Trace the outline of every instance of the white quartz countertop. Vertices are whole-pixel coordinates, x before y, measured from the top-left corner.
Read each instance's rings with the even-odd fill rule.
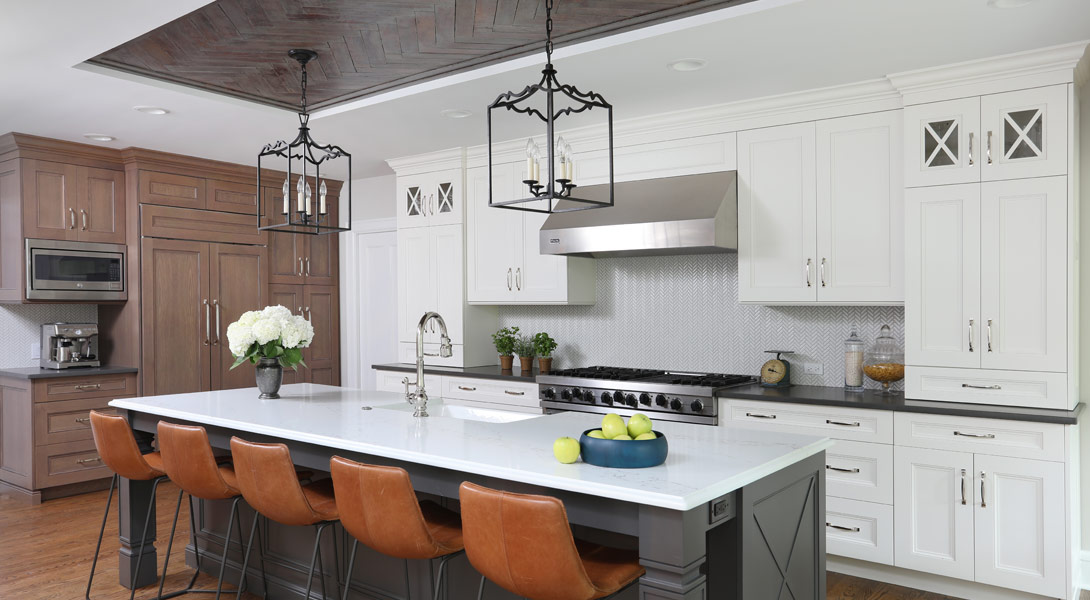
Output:
[[[669,438],[669,455],[664,465],[642,469],[609,469],[583,463],[561,464],[553,457],[552,446],[556,437],[569,436],[577,439],[584,430],[599,427],[601,416],[571,412],[506,423],[493,423],[445,417],[414,418],[407,411],[360,407],[404,403],[401,393],[366,391],[311,384],[283,385],[278,400],[260,400],[254,388],[112,400],[110,406],[154,415],[325,446],[332,449],[362,453],[575,492],[678,510],[694,508],[830,447],[833,443],[825,438],[721,426],[698,425],[655,421],[654,428]]]

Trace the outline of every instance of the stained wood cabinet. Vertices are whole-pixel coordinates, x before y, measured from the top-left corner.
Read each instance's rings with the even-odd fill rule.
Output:
[[[257,188],[254,184],[205,178],[191,175],[150,170],[139,170],[140,203],[229,212],[256,215],[257,209]]]
[[[339,243],[339,234],[313,235],[271,231],[268,234],[268,241],[270,265],[270,282],[282,284],[301,284],[336,285],[338,277]],[[265,225],[283,222],[282,208],[283,196],[281,189],[265,188],[263,192],[266,204],[263,214],[267,216],[262,220]],[[327,199],[331,210],[330,221],[335,223],[338,216],[336,209],[338,202],[337,197],[331,194]]]
[[[72,240],[120,244],[125,242],[125,196],[124,173],[120,171],[31,159],[22,160],[23,198],[23,237],[62,240]]]
[[[315,337],[310,347],[303,349],[303,359],[306,365],[294,370],[284,369],[284,383],[318,383],[330,385],[340,385],[340,362],[339,289],[333,286],[270,284],[269,289],[269,304],[285,306],[294,313],[307,319],[315,329]]]

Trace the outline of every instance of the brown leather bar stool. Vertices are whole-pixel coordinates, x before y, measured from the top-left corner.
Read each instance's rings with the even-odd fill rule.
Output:
[[[339,519],[332,481],[327,478],[304,485],[300,484],[287,446],[283,444],[266,444],[249,442],[233,436],[230,442],[238,487],[243,497],[259,515],[284,525],[301,526],[313,525],[316,529],[315,540],[308,576],[305,598],[310,598],[316,561],[321,579],[322,597],[326,599],[325,574],[321,559],[320,544],[322,532]],[[258,521],[255,516],[245,551],[242,572],[246,572]],[[332,533],[337,586],[340,580],[335,528]],[[236,598],[241,597],[241,587]]]
[[[139,533],[140,539],[137,563],[132,577],[130,599],[134,598],[136,589],[136,578],[140,571],[140,566],[144,552],[145,536],[155,504],[155,494],[159,483],[167,478],[159,452],[142,453],[131,430],[127,421],[121,416],[91,410],[89,415],[92,433],[98,454],[104,464],[113,471],[108,497],[85,594],[85,599],[90,600],[90,592],[112,499],[120,477],[136,481],[153,481],[151,496],[143,527]]]
[[[440,560],[433,599],[438,600],[444,581],[444,573],[447,562],[464,551],[460,519],[458,514],[430,501],[419,501],[406,471],[398,467],[368,465],[335,456],[331,460],[330,469],[342,526],[354,538],[349,560],[344,596],[346,600],[358,545],[361,541],[373,549],[389,556],[406,560],[406,589],[408,590],[408,560]]]
[[[159,421],[157,431],[162,463],[167,476],[180,488],[159,590],[161,596],[183,494],[205,500],[232,500],[228,525],[224,538],[224,545],[216,589],[192,589],[193,584],[200,569],[200,551],[196,553],[197,569],[189,586],[182,593],[191,592],[215,593],[217,600],[221,597],[223,580],[231,533],[236,523],[240,548],[244,546],[242,527],[238,506],[242,498],[233,468],[228,465],[222,465],[214,454],[205,429],[199,426],[180,425]],[[191,537],[195,536],[196,528],[193,511],[190,510]],[[244,572],[240,577],[239,585],[245,588]],[[265,581],[264,564],[262,560],[262,577]]]
[[[637,581],[645,572],[635,552],[574,540],[563,504],[559,499],[547,496],[518,494],[494,490],[465,481],[460,488],[461,512],[466,553],[472,565],[483,575],[477,599],[482,597],[486,578],[513,593],[531,600],[590,600],[611,597]]]

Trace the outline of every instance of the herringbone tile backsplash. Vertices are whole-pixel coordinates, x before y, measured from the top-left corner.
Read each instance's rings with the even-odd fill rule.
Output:
[[[500,311],[501,326],[517,325],[526,333],[546,331],[559,342],[553,368],[600,365],[754,374],[768,357],[764,349],[792,349],[793,377],[794,384],[843,386],[844,341],[854,324],[869,348],[882,324],[889,324],[900,344],[904,338],[904,312],[902,307],[780,307],[745,305],[738,303],[737,254],[704,255],[597,259],[597,303],[592,306],[505,306]],[[822,362],[823,375],[803,374],[802,364]],[[867,387],[879,387],[868,380]]]
[[[38,360],[30,358],[30,344],[40,344],[41,324],[55,322],[80,322],[97,323],[97,305],[63,304],[30,304],[28,305],[10,305],[0,306],[0,341],[0,368],[10,368],[38,366]],[[97,352],[97,340],[91,351]]]

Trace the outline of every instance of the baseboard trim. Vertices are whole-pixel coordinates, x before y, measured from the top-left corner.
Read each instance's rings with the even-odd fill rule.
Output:
[[[1090,551],[1086,550],[1081,550],[1078,555],[1078,575],[1076,581],[1077,584],[1081,590],[1090,590]]]
[[[975,600],[1046,600],[1047,597],[1023,592],[916,571],[836,556],[827,555],[827,570],[834,572],[888,583],[954,597]]]

